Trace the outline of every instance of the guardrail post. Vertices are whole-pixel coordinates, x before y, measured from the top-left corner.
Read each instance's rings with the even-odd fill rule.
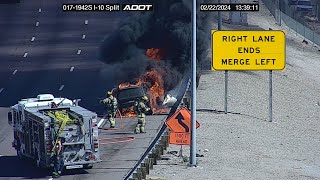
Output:
[[[138,168],[137,170],[137,174],[138,180],[142,180],[142,175],[141,168]]]
[[[137,173],[133,173],[133,178],[131,179],[135,180],[138,180],[138,177]]]
[[[148,160],[150,161],[149,166],[150,164],[150,169],[153,170],[154,160],[155,159],[151,158]]]
[[[146,179],[147,172],[146,171],[146,167],[141,167],[142,179],[146,180],[144,179]]]
[[[160,147],[160,157],[159,157],[161,161],[161,157],[164,153],[164,144],[162,144],[158,147]]]
[[[169,147],[169,135],[166,135],[166,146]]]
[[[146,160],[144,164],[143,162],[141,166],[145,168],[146,174],[149,174],[150,170],[149,160]]]
[[[169,147],[169,131],[167,131],[165,132],[166,142],[166,146]]]
[[[155,149],[152,151],[153,165],[155,165],[157,164],[157,149]]]
[[[162,142],[164,150],[167,150],[167,146],[168,148],[167,143],[168,145],[167,140],[167,136],[165,135],[163,136],[162,137]]]
[[[163,153],[162,145],[161,144],[157,144],[159,145],[156,145],[156,159],[159,160],[161,159],[161,156]]]

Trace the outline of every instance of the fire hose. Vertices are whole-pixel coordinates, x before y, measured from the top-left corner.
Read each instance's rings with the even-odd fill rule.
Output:
[[[120,143],[129,142],[135,140],[135,139],[136,138],[132,137],[128,136],[130,137],[120,137],[104,138],[99,138],[100,144],[101,145],[112,144],[116,144]],[[111,140],[117,140],[115,141],[109,141]]]
[[[115,144],[127,142],[133,141],[136,138],[128,136],[130,137],[120,137],[104,138],[98,138],[98,139],[100,143],[100,145]],[[117,109],[117,113],[119,113],[120,118],[121,122],[120,124],[120,128],[100,128],[98,129],[107,130],[122,130],[123,128],[123,117],[119,109]],[[108,115],[109,114],[105,115],[102,119],[106,118]],[[111,141],[114,140],[116,141]]]
[[[101,129],[99,126],[99,129],[106,130],[122,130],[123,128],[123,118],[121,113],[119,109],[117,109],[117,113],[119,113],[120,119],[120,128],[105,128],[101,127]],[[104,115],[101,119],[103,119],[107,118],[108,114]]]

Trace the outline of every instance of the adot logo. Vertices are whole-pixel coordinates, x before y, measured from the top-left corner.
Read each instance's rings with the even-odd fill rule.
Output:
[[[153,11],[153,4],[122,4],[122,11]]]

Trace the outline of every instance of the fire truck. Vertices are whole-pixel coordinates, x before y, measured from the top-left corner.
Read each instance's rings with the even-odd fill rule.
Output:
[[[66,169],[83,168],[92,168],[93,164],[100,162],[97,118],[97,114],[86,109],[78,105],[79,100],[70,100],[66,98],[56,98],[51,94],[41,94],[34,98],[22,99],[16,105],[12,106],[8,114],[8,123],[13,126],[14,134],[14,140],[11,145],[16,149],[18,158],[23,159],[30,159],[39,167],[44,168],[48,168],[52,166],[52,158],[55,145],[58,141],[58,139],[63,139],[63,152],[64,164]]]

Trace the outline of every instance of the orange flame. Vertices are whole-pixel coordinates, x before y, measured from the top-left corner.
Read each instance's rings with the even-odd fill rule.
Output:
[[[135,84],[131,84],[127,82],[119,85],[119,89],[121,89],[132,86],[145,86],[149,88],[148,92],[150,99],[150,105],[152,110],[154,114],[163,113],[167,113],[169,109],[161,107],[161,103],[164,97],[165,92],[164,87],[163,74],[166,72],[160,69],[151,69],[143,74],[137,81]],[[160,49],[152,48],[146,50],[146,56],[150,59],[159,61],[161,58],[161,53]],[[124,117],[129,117],[136,116],[135,112],[133,107],[131,107],[127,109],[124,109],[122,113]]]
[[[146,50],[146,55],[149,59],[153,60],[157,60],[158,61],[162,58],[160,49],[154,48],[150,48]]]
[[[136,85],[128,83],[127,81],[126,83],[122,83],[118,85],[118,89],[122,89],[133,86],[137,86]]]
[[[159,107],[158,103],[163,97],[165,92],[164,89],[164,81],[163,81],[161,73],[155,69],[151,69],[151,70],[145,73],[142,77],[144,82],[149,82],[151,86],[148,93],[150,97],[150,105],[153,112],[156,112]]]
[[[137,116],[137,115],[134,110],[134,107],[133,106],[128,108],[123,108],[121,114],[123,115],[121,116],[128,117],[133,117]]]

